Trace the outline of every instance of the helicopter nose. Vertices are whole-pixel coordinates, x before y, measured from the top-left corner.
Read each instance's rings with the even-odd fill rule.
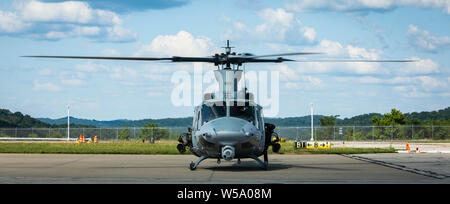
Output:
[[[219,140],[236,140],[245,136],[250,137],[248,136],[253,136],[256,130],[255,126],[251,123],[245,120],[239,118],[229,117],[224,118],[220,118],[209,122],[202,126],[201,131],[203,136],[207,139],[211,139],[213,138]]]

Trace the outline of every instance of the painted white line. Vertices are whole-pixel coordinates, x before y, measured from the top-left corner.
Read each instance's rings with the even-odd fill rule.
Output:
[[[430,171],[425,170],[417,169],[412,168],[401,165],[390,163],[373,159],[363,157],[359,156],[349,155],[341,155],[343,156],[354,159],[376,164],[397,169],[414,173],[421,175],[435,178],[442,179],[448,178],[449,176]]]

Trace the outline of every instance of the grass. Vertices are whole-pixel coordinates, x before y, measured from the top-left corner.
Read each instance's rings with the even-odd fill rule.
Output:
[[[351,148],[331,147],[333,148],[327,150],[321,149],[294,149],[293,144],[293,142],[284,142],[286,143],[281,143],[281,148],[279,152],[281,154],[359,154],[380,153],[394,153],[397,151],[393,148]],[[271,152],[271,148],[269,148],[269,152]]]
[[[171,155],[180,154],[176,148],[177,143],[157,143],[153,144],[145,143],[125,142],[103,143],[80,144],[72,143],[36,143],[0,143],[0,153],[30,153],[53,154],[166,154]]]
[[[175,141],[162,141],[154,144],[133,142],[108,142],[93,144],[60,143],[36,142],[21,143],[9,142],[0,143],[0,153],[17,153],[50,154],[153,154],[176,155],[180,154],[176,148],[178,143]],[[293,149],[293,142],[288,142],[284,143],[281,143],[282,147],[279,154],[354,154],[377,153],[394,153],[396,149],[390,148],[332,148],[329,150],[323,150]],[[191,154],[189,150],[183,154]],[[273,154],[270,147],[269,149],[269,153]]]
[[[450,140],[408,140],[409,143],[450,143]]]

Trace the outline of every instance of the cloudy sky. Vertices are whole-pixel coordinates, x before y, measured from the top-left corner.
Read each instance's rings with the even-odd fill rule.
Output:
[[[301,116],[309,114],[309,103],[314,102],[316,114],[350,116],[373,112],[384,113],[395,107],[403,112],[426,111],[441,109],[450,106],[450,0],[333,0],[287,0],[283,1],[261,0],[222,1],[210,0],[94,0],[65,1],[61,0],[1,0],[0,8],[0,108],[23,112],[34,117],[60,118],[65,115],[67,103],[71,105],[71,114],[76,117],[101,120],[179,117],[192,116],[193,106],[178,107],[171,103],[171,93],[174,88],[171,78],[173,72],[183,70],[192,74],[194,65],[190,64],[171,64],[167,63],[90,61],[20,58],[25,55],[146,56],[207,56],[221,50],[228,38],[237,52],[263,54],[304,51],[325,52],[325,56],[314,56],[313,59],[415,59],[414,63],[296,63],[246,65],[246,71],[277,70],[280,76],[279,111],[276,117]],[[210,65],[203,65],[204,70],[215,69]]]

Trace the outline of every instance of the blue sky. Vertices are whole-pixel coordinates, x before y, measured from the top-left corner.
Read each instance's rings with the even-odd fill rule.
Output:
[[[25,113],[35,117],[59,118],[65,115],[67,103],[71,105],[71,114],[76,117],[101,120],[179,117],[191,116],[194,107],[176,107],[169,101],[174,85],[170,80],[173,72],[183,70],[192,74],[192,64],[179,64],[140,62],[123,62],[35,59],[18,57],[25,55],[81,55],[104,56],[169,56],[173,55],[204,56],[215,54],[229,38],[236,51],[264,54],[300,51],[313,51],[326,52],[325,56],[315,56],[311,59],[416,59],[414,63],[399,64],[389,63],[296,63],[247,65],[246,70],[277,70],[280,74],[280,108],[277,117],[300,116],[309,114],[309,103],[314,102],[316,114],[350,116],[373,112],[384,113],[395,107],[403,112],[438,110],[450,106],[450,1],[432,0],[383,0],[379,1],[345,0],[332,1],[318,0],[293,0],[279,1],[259,0],[227,1],[195,0],[121,1],[117,0],[75,1],[51,0],[2,0],[0,7],[0,107]],[[204,65],[206,71],[214,68],[210,65]]]

